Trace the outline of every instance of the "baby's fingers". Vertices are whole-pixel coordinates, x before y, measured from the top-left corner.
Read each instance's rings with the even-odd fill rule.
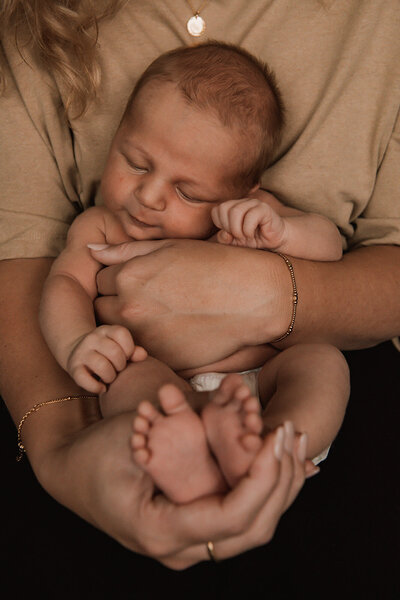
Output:
[[[106,385],[96,378],[82,366],[80,369],[80,371],[73,376],[74,381],[81,387],[87,391],[94,394],[99,395],[106,392],[107,388]]]
[[[70,373],[76,383],[88,391],[97,394],[103,393],[107,390],[106,385],[112,382],[116,377],[117,373],[113,366],[108,359],[97,352],[93,351],[90,354],[84,364],[80,364],[71,368]]]
[[[232,229],[232,212],[238,205],[242,203],[242,200],[229,200],[213,208],[211,215],[215,225],[220,229],[233,234],[235,238],[236,236]]]
[[[257,227],[258,223],[251,225],[254,218],[249,222],[247,229],[247,234],[243,227],[249,213],[258,212],[262,211],[262,204],[256,199],[247,198],[243,199],[227,201],[215,208],[215,223],[219,228],[228,232],[238,241],[242,241],[241,245],[247,245],[245,238],[252,238],[254,232]]]
[[[244,216],[242,225],[243,235],[247,238],[253,238],[260,224],[265,222],[269,215],[271,210],[268,205],[263,205],[259,204],[249,208],[249,209]]]
[[[120,344],[113,339],[108,337],[104,337],[101,342],[101,345],[94,349],[101,355],[110,363],[113,368],[115,372],[119,372],[123,370],[126,366],[127,361],[129,360],[130,356],[127,356],[125,351]],[[134,349],[134,345],[132,342],[132,348],[131,355]],[[107,380],[107,384],[111,382]],[[126,347],[129,348],[129,345]]]
[[[104,329],[105,340],[107,338],[107,347],[105,341],[103,341],[104,347],[104,352],[113,364],[117,371],[121,371],[126,365],[127,359],[136,362],[145,360],[148,356],[147,352],[143,347],[135,345],[134,341],[130,332],[127,328],[120,326],[104,326],[97,329],[101,330]]]
[[[234,239],[232,235],[226,231],[220,230],[217,234],[217,240],[219,243],[228,245],[232,243]]]
[[[218,205],[213,208],[211,212],[211,217],[214,223],[219,229],[223,229],[221,217],[221,209],[222,205]]]
[[[103,332],[105,337],[114,342],[120,347],[124,354],[127,360],[131,357],[135,349],[135,345],[132,336],[130,332],[127,328],[116,325],[114,326],[110,325],[98,327],[98,331]]]
[[[143,347],[134,345],[136,346],[135,347],[130,359],[133,362],[139,362],[144,360],[147,358],[148,354],[146,350]]]
[[[248,203],[245,201],[236,204],[232,204],[228,209],[226,213],[226,218],[227,219],[223,220],[224,224],[224,229],[230,233],[231,233],[233,237],[239,240],[243,240],[244,236],[243,231],[243,221],[246,214],[248,210]]]
[[[232,244],[234,238],[230,232],[229,220],[227,210],[228,201],[227,202],[213,208],[211,214],[214,223],[220,230],[217,234],[217,241],[222,244]]]

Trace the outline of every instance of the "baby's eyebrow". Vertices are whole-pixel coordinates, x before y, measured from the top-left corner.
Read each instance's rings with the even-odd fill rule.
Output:
[[[140,152],[142,155],[147,157],[147,154],[145,150],[139,145],[135,142],[130,141],[132,140],[126,139],[122,139],[121,142],[120,147],[121,151],[126,153],[129,154],[132,150]]]

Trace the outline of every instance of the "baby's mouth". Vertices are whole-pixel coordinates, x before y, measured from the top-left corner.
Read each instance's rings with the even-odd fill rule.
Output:
[[[142,221],[130,214],[129,213],[129,217],[133,224],[139,227],[144,228],[150,228],[154,226],[149,224],[148,224]]]

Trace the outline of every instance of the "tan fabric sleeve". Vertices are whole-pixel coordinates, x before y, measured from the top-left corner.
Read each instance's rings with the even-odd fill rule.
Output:
[[[0,259],[26,257],[52,257],[57,255],[63,247],[69,225],[80,209],[77,183],[73,181],[74,163],[72,137],[63,114],[63,109],[56,85],[47,73],[40,72],[35,65],[25,63],[16,50],[3,44],[0,48],[0,59],[5,70],[7,83],[6,92],[0,98],[0,142],[1,150],[0,173]]]
[[[374,189],[371,197],[364,211],[354,222],[354,235],[349,241],[349,247],[366,246],[378,244],[391,244],[400,245],[400,113],[378,170]]]

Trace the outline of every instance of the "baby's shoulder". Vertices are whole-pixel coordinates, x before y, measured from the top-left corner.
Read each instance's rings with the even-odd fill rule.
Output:
[[[73,234],[77,231],[87,228],[98,226],[102,226],[104,222],[109,217],[105,214],[109,211],[104,207],[99,207],[95,206],[87,209],[83,212],[76,216],[72,223],[69,231]]]
[[[131,240],[124,231],[120,222],[114,214],[110,210],[103,206],[95,206],[87,209],[75,218],[69,232],[71,237],[84,237],[90,242],[94,238],[98,238],[99,233],[107,244],[116,244]]]

